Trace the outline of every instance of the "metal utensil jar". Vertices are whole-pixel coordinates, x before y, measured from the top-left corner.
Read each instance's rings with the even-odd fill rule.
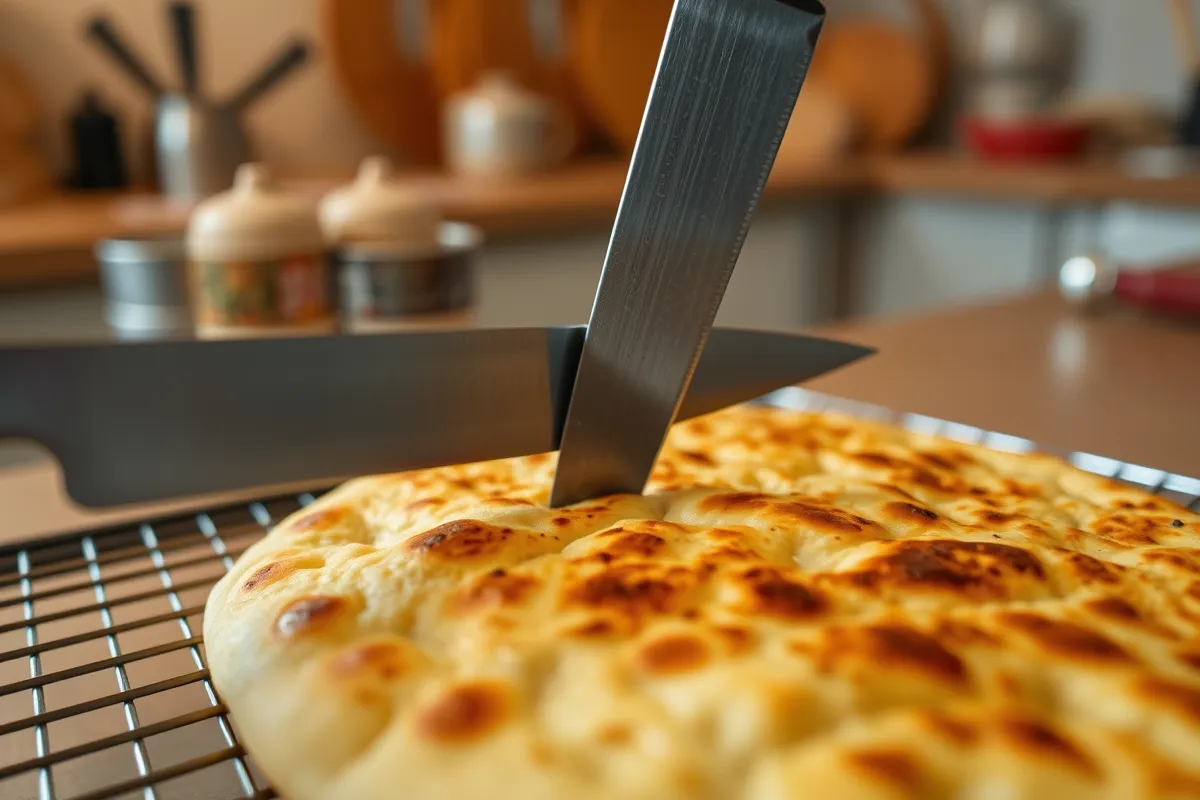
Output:
[[[190,333],[193,325],[189,299],[186,253],[183,237],[168,236],[139,239],[109,239],[100,241],[95,248],[105,299],[105,314],[107,323],[117,336],[123,338],[154,338]]]
[[[475,296],[474,261],[483,236],[478,229],[465,223],[444,222],[439,225],[438,245],[434,248],[413,249],[386,243],[352,243],[340,246],[335,253],[343,329],[352,333],[468,327],[472,324]]]

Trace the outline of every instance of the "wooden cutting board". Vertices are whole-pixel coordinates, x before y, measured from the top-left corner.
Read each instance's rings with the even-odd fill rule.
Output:
[[[415,164],[430,165],[438,163],[441,157],[439,106],[430,66],[422,48],[410,49],[402,41],[428,41],[428,30],[419,21],[428,18],[430,0],[322,0],[320,30],[325,52],[337,82],[358,118],[374,135]]]
[[[912,0],[918,25],[907,26],[871,16],[862,16],[829,23],[820,37],[810,72],[810,79],[817,79],[840,94],[861,124],[863,146],[875,150],[894,149],[907,143],[930,118],[943,85],[946,66],[947,36],[943,19],[933,0]]]
[[[671,0],[575,0],[570,28],[574,71],[589,112],[605,133],[620,150],[630,154],[633,150],[669,20],[672,6]]]

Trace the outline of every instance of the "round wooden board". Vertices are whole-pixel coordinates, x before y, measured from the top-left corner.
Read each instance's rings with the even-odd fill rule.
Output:
[[[944,19],[934,0],[909,0],[917,25],[911,29],[879,19],[861,17],[828,23],[819,39],[808,79],[819,81],[841,95],[859,123],[861,141],[868,149],[883,150],[896,148],[907,143],[929,119],[943,87],[947,64],[948,36]]]
[[[634,148],[672,8],[672,0],[573,0],[572,45],[574,69],[590,114],[618,148],[629,154]]]
[[[397,4],[392,0],[322,0],[321,31],[325,50],[337,81],[360,120],[377,137],[416,164],[429,165],[439,163],[441,158],[440,111],[430,68],[424,59],[404,52],[397,42],[398,25],[394,15]],[[433,0],[404,0],[428,5]]]
[[[508,72],[524,87],[553,100],[573,117],[576,144],[584,136],[586,125],[583,107],[568,67],[566,21],[569,15],[568,0],[557,0],[563,8],[563,23],[560,27],[562,55],[555,57],[542,53],[535,36],[531,0],[435,0],[432,9],[432,75],[436,92],[443,102],[458,93],[473,88],[484,74],[492,70]]]
[[[41,106],[29,80],[13,62],[0,56],[0,140],[25,141],[34,136],[40,123]]]

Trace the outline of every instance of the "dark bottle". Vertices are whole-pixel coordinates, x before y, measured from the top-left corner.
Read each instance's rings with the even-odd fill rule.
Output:
[[[77,189],[115,189],[124,188],[129,184],[120,139],[120,124],[116,117],[103,106],[96,91],[88,88],[84,93],[80,104],[70,117],[70,138],[74,162],[70,185]]]

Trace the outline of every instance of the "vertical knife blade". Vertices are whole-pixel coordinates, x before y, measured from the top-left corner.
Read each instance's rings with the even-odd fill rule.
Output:
[[[676,0],[618,209],[565,420],[559,464],[550,503],[558,507],[610,492],[641,492],[693,374],[809,66],[824,17],[824,7],[816,0]]]

